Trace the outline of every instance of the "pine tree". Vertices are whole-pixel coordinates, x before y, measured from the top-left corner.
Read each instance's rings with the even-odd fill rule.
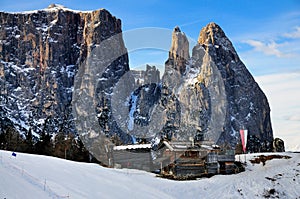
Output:
[[[22,151],[28,153],[33,153],[34,151],[34,141],[31,129],[29,129],[28,132],[25,133],[25,140],[23,140],[23,145],[22,149],[23,147]]]
[[[36,143],[35,147],[35,151],[37,154],[46,155],[53,155],[53,144],[51,140],[51,135],[47,133],[43,132],[42,133],[40,136],[40,140]]]
[[[3,132],[2,136],[1,137],[1,144],[4,150],[7,150],[16,151],[20,150],[20,145],[22,141],[22,138],[19,133],[14,127],[10,126],[8,126]]]
[[[66,151],[65,137],[64,133],[60,132],[56,134],[54,140],[54,149],[53,154],[55,157],[64,158],[65,158],[65,149]]]

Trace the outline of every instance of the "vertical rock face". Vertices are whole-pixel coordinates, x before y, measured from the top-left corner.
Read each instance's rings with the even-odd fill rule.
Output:
[[[186,35],[178,28],[180,27],[175,27],[172,33],[172,39],[171,46],[168,59],[165,63],[165,73],[163,74],[162,81],[165,86],[167,86],[173,93],[181,84],[183,79],[182,78],[186,70],[186,66],[188,65],[188,61],[190,57],[189,54],[189,44]]]
[[[212,61],[213,61],[217,68],[223,81],[227,104],[225,108],[226,110],[226,116],[224,130],[219,141],[222,142],[230,140],[232,144],[237,143],[238,139],[230,139],[233,137],[238,137],[238,130],[243,128],[248,129],[249,135],[258,137],[261,143],[261,150],[266,151],[272,148],[271,144],[273,139],[273,134],[271,126],[269,105],[266,97],[245,66],[239,58],[231,43],[221,28],[216,23],[211,23],[201,30],[198,41],[199,45],[203,47],[206,53],[210,55]]]
[[[185,68],[187,60],[190,58],[189,53],[189,44],[188,40],[186,36],[183,32],[182,33],[180,29],[178,26],[174,28],[172,35],[172,41],[171,48],[169,52],[169,58],[167,62],[180,72],[182,75],[185,71]]]
[[[179,134],[183,134],[187,135],[187,133],[180,130],[181,124],[181,108],[178,96],[178,89],[182,86],[184,79],[184,74],[190,58],[189,51],[189,45],[188,40],[186,36],[179,28],[180,27],[175,27],[172,33],[172,39],[171,46],[168,59],[165,63],[165,71],[162,78],[161,97],[160,101],[160,105],[166,112],[164,120],[165,120],[165,124],[159,135],[170,138],[175,135],[178,139],[187,137]]]
[[[201,30],[198,40],[198,44],[193,48],[193,53],[191,58],[187,55],[182,54],[188,45],[182,45],[182,42],[178,42],[178,37],[174,36],[178,32],[178,28],[174,29],[172,45],[163,78],[163,85],[167,88],[167,92],[162,91],[162,95],[168,97],[168,102],[165,106],[169,112],[173,117],[172,121],[177,121],[178,123],[169,125],[169,129],[179,135],[179,139],[186,139],[192,137],[201,140],[205,139],[220,144],[229,144],[234,148],[240,141],[239,129],[248,129],[250,138],[256,137],[259,141],[258,150],[264,151],[268,151],[272,150],[272,144],[273,136],[270,119],[270,110],[267,99],[262,91],[238,56],[232,44],[223,31],[216,23],[210,23]],[[178,69],[178,62],[174,61],[175,52],[181,54],[184,60]],[[180,44],[175,49],[176,43]],[[251,138],[248,142],[252,142]]]
[[[0,123],[2,130],[8,125],[13,125],[17,127],[21,133],[30,130],[38,134],[43,131],[49,133],[66,132],[75,132],[75,130],[71,108],[72,94],[74,87],[74,77],[83,62],[88,58],[95,46],[101,45],[101,42],[114,35],[121,33],[121,21],[113,16],[104,9],[88,12],[72,11],[61,6],[51,5],[47,9],[20,13],[8,13],[0,12],[0,76],[1,92],[0,115],[1,113]],[[120,39],[119,47],[125,49],[123,55],[116,58],[109,66],[110,69],[103,73],[103,76],[109,76],[113,79],[117,79],[127,71],[129,70],[127,53],[123,41]],[[104,81],[103,84],[109,85],[110,81]]]

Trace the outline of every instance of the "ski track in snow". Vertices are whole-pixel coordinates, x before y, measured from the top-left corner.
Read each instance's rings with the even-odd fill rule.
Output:
[[[248,160],[260,154],[247,154],[247,171],[234,175],[221,175],[189,181],[174,181],[166,179],[157,178],[154,174],[138,170],[122,169],[111,169],[102,167],[96,164],[74,162],[57,158],[37,155],[18,153],[16,158],[12,157],[10,151],[0,151],[0,198],[21,198],[25,199],[40,198],[162,198],[166,199],[171,198],[261,198],[271,189],[275,189],[275,196],[282,198],[300,198],[300,153],[283,153],[293,158],[289,159],[276,159],[266,162],[265,167],[261,164],[252,165]],[[240,160],[244,160],[244,155],[242,155]]]

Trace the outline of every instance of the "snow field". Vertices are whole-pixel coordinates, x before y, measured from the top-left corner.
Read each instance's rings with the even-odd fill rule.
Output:
[[[247,161],[246,171],[235,175],[220,175],[209,178],[204,178],[192,181],[174,181],[165,179],[157,178],[154,174],[137,170],[104,168],[96,164],[74,162],[57,158],[37,155],[17,153],[17,157],[12,157],[10,151],[0,151],[0,198],[21,198],[25,199],[40,198],[262,198],[274,189],[274,194],[270,196],[277,196],[281,198],[300,198],[300,153],[287,153],[283,154],[293,157],[290,159],[275,159],[266,162],[265,167],[261,164],[252,165],[248,160],[260,154],[250,154],[246,155]],[[244,156],[241,156],[241,160],[244,160]]]

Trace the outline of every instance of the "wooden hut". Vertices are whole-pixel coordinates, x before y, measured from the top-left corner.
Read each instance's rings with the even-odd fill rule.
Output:
[[[162,175],[168,176],[172,176],[178,178],[183,178],[196,177],[206,175],[212,175],[222,173],[234,173],[236,168],[235,163],[235,156],[233,150],[221,150],[220,146],[214,145],[210,142],[200,142],[196,144],[192,142],[183,142],[167,141],[163,141],[158,153],[160,156],[154,160],[154,165],[160,165],[161,169],[160,170]]]
[[[112,158],[111,156],[113,166],[117,168],[125,168],[138,169],[147,171],[151,171],[153,170],[152,165],[151,148],[151,144],[136,144],[134,145],[114,146],[112,152]]]

